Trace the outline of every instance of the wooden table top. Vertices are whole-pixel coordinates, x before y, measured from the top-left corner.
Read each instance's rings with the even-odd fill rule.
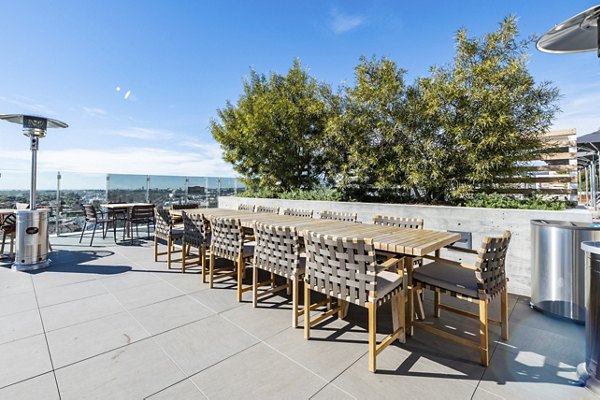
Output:
[[[295,227],[301,235],[306,230],[328,235],[352,237],[372,238],[376,250],[416,256],[426,255],[453,243],[460,239],[460,235],[456,233],[426,229],[412,229],[395,227],[328,220],[264,213],[257,213],[226,209],[204,209],[170,210],[172,215],[181,215],[181,211],[196,214],[204,214],[206,218],[216,217],[239,218],[242,226],[251,228],[255,221],[274,225]]]
[[[0,209],[0,215],[10,215],[8,214],[16,213],[17,210],[15,209]]]

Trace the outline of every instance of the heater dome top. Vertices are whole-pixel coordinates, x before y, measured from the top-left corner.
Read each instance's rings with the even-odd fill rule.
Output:
[[[67,128],[68,124],[64,122],[57,120],[40,116],[17,114],[0,114],[0,120],[5,120],[9,122],[21,124],[26,128],[39,128],[43,129],[50,128]]]

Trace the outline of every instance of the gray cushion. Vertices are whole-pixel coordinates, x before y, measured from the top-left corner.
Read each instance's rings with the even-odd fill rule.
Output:
[[[384,270],[377,272],[377,277],[376,290],[377,300],[384,298],[388,294],[396,288],[402,284],[402,278],[398,273],[390,271]],[[369,301],[374,301],[374,299],[370,298]]]
[[[463,268],[449,264],[445,264],[438,262],[434,262],[415,269],[413,272],[413,282],[422,282],[439,288],[448,290],[474,298],[479,298],[477,287],[477,282],[476,271]]]

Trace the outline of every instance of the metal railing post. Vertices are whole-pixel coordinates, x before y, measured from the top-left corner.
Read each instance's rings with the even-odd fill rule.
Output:
[[[187,175],[185,178],[185,192],[184,197],[186,205],[187,204],[189,200],[188,198],[189,194],[189,178]]]
[[[150,175],[147,175],[146,178],[146,197],[145,201],[146,203],[150,203],[150,184],[151,180]]]
[[[61,188],[60,190],[61,174],[59,170],[57,173],[57,181],[56,202],[55,222],[56,228],[56,237],[60,236],[60,225],[61,203]]]
[[[208,187],[209,185],[208,181],[209,183],[208,177],[205,177],[205,200],[206,208],[209,208],[209,189]]]
[[[106,202],[109,203],[110,203],[109,197],[110,183],[110,174],[107,174],[106,177],[106,185],[105,194]]]

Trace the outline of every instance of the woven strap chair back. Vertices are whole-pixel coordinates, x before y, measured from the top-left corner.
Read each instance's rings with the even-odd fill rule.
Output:
[[[254,212],[254,205],[248,204],[239,204],[238,206],[238,210],[241,211],[247,211]]]
[[[285,209],[284,211],[284,215],[312,218],[313,214],[313,210],[290,209],[289,209]]]
[[[269,225],[268,224],[256,223],[254,229],[254,234],[256,239],[256,243],[254,253],[254,266],[274,273],[282,277],[290,278],[294,276],[298,268],[300,260],[299,251],[299,237],[295,228]]]
[[[172,209],[174,210],[193,209],[197,209],[199,208],[199,204],[195,203],[188,203],[186,204],[172,204]]]
[[[2,222],[1,228],[4,232],[9,233],[15,232],[16,228],[16,214],[14,213],[10,213],[12,214],[7,215]]]
[[[376,287],[376,258],[372,240],[368,239],[344,238],[318,234],[306,231],[303,236],[305,241],[306,257],[306,267],[305,278],[311,289],[361,305],[365,305],[369,300],[369,294],[375,297]]]
[[[243,230],[239,219],[233,218],[216,218],[216,217],[211,220],[211,252],[217,257],[228,259],[233,261],[237,261],[243,250]]]
[[[373,218],[373,223],[377,225],[389,226],[402,228],[417,229],[423,229],[424,220],[420,218],[410,218],[400,217],[382,216],[378,215]]]
[[[206,243],[206,235],[207,231],[206,226],[206,221],[203,215],[194,213],[193,214],[189,214],[182,210],[182,218],[184,226],[184,234],[183,239],[184,243],[188,244],[197,248],[203,247],[201,246]]]
[[[144,221],[148,220],[152,220],[154,213],[154,205],[140,205],[138,206],[133,206],[131,213],[131,220],[138,221],[142,220]]]
[[[83,205],[84,209],[85,216],[86,220],[93,220],[97,219],[97,213],[95,208],[93,205],[89,204],[90,205]]]
[[[322,211],[320,214],[320,218],[322,219],[342,221],[349,222],[356,222],[357,218],[357,214],[355,213],[336,212],[332,211]]]
[[[506,231],[502,237],[485,237],[481,247],[478,252],[478,257],[475,265],[478,269],[478,275],[479,281],[478,286],[479,292],[486,295],[491,298],[496,295],[505,288],[506,283],[505,266],[505,260],[511,236],[510,232]]]
[[[155,235],[165,238],[171,233],[172,225],[171,217],[168,210],[162,209],[156,209],[155,214],[156,220],[155,231]]]
[[[263,213],[278,214],[279,212],[279,207],[272,207],[259,205],[259,206],[256,207],[255,212],[259,213]]]

